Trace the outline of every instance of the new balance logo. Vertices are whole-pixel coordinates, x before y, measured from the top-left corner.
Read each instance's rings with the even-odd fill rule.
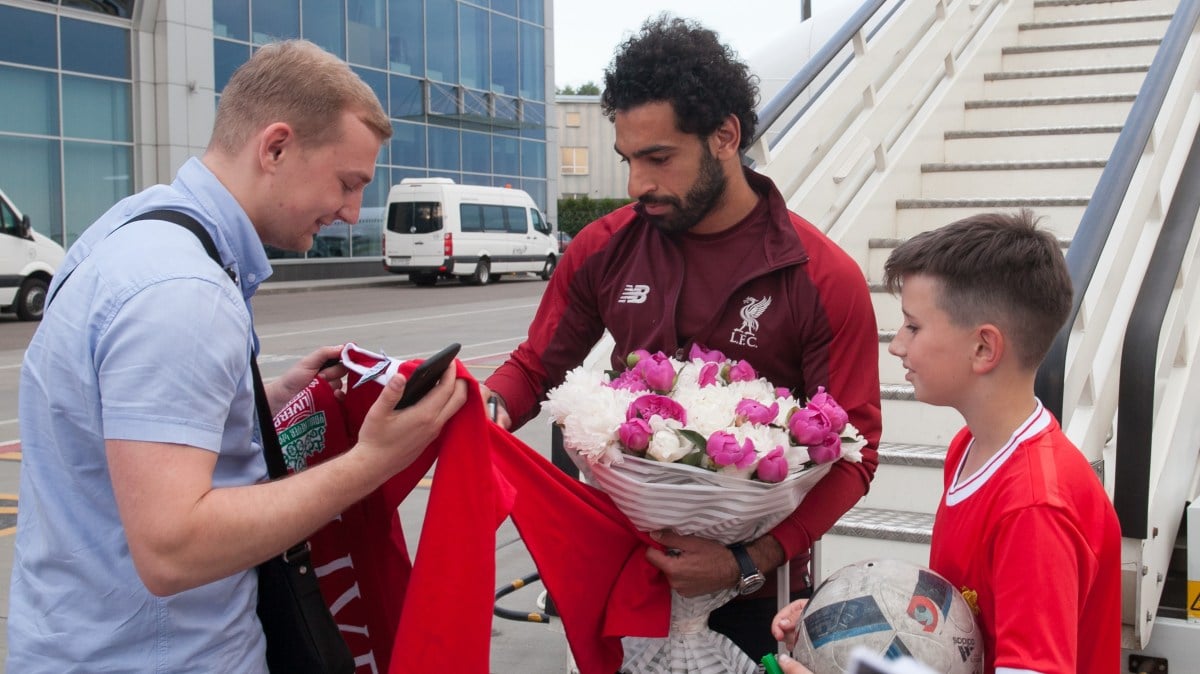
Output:
[[[646,302],[650,290],[650,286],[642,284],[633,285],[628,283],[624,288],[617,303],[625,303],[640,304]]]

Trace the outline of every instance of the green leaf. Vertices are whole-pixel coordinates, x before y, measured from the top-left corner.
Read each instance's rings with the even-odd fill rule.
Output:
[[[701,452],[705,451],[707,447],[707,439],[701,434],[693,430],[685,429],[680,429],[675,431],[694,446]]]
[[[695,451],[681,458],[678,462],[687,465],[695,467],[703,467],[702,462],[705,455],[703,451]]]

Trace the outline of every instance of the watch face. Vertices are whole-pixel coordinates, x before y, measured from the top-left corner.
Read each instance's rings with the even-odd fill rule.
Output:
[[[765,577],[760,573],[756,573],[750,576],[743,577],[739,583],[738,590],[741,595],[751,594],[762,588],[765,583]]]

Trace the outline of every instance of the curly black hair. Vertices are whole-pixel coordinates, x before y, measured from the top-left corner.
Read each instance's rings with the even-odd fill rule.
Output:
[[[622,44],[605,72],[605,89],[601,97],[602,111],[612,121],[618,111],[626,111],[646,103],[666,101],[672,104],[680,131],[706,137],[715,132],[730,114],[737,115],[741,126],[740,150],[748,147],[757,127],[758,78],[750,73],[747,65],[739,60],[733,50],[720,42],[716,33],[692,21],[663,14],[645,21],[640,33]]]

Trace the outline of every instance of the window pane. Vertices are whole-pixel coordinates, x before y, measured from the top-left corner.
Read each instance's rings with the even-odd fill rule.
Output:
[[[457,48],[457,16],[455,0],[426,0],[427,41],[427,76],[431,79],[446,82],[457,82],[458,73]]]
[[[507,231],[514,233],[519,233],[523,234],[528,232],[527,212],[525,208],[519,207],[505,207]]]
[[[502,12],[511,16],[516,16],[517,12],[518,0],[492,0],[492,9],[498,12]]]
[[[345,59],[345,16],[343,0],[303,0],[303,36],[341,58]]]
[[[546,178],[546,148],[545,144],[533,141],[521,140],[522,150],[522,176],[529,177]]]
[[[545,100],[544,86],[545,76],[544,32],[542,28],[528,24],[520,24],[520,70],[521,74],[520,91],[520,97],[541,101]]]
[[[503,16],[492,15],[492,83],[491,90],[500,93],[515,94],[518,90],[518,64],[517,21]]]
[[[390,96],[390,116],[394,118],[412,118],[419,119],[424,116],[423,93],[423,88],[420,80],[401,76],[390,76],[391,87]]]
[[[0,88],[6,103],[0,106],[0,131],[46,135],[58,135],[58,105],[57,74],[50,72],[0,66]]]
[[[128,146],[64,141],[65,190],[64,201],[66,205],[67,244],[73,243],[86,228],[116,202],[132,193],[132,148]]]
[[[420,76],[424,75],[424,37],[422,3],[414,0],[389,0],[389,33],[390,51],[389,55],[390,71],[397,73]]]
[[[522,108],[522,122],[521,135],[525,138],[532,138],[541,140],[545,140],[546,136],[546,128],[545,105],[528,101],[524,101]]]
[[[0,41],[0,61],[5,61],[51,68],[58,67],[57,52],[57,37],[55,29],[54,15],[0,5],[0,26],[4,26],[3,37]]]
[[[544,24],[544,0],[519,0],[520,4],[520,18],[534,23],[540,25]]]
[[[462,170],[480,173],[491,173],[491,138],[486,134],[463,131],[462,136]]]
[[[482,207],[477,205],[460,204],[460,229],[464,232],[483,232],[483,218]]]
[[[387,82],[388,76],[384,72],[356,67],[351,68],[366,83],[371,87],[380,102],[381,106],[386,106],[388,100],[387,87]]]
[[[130,37],[127,29],[95,23],[63,18],[61,24],[62,69],[125,79],[130,78]]]
[[[436,83],[431,83],[429,91],[429,109],[432,115],[457,116],[459,112],[458,91],[454,86]]]
[[[522,181],[521,188],[529,194],[540,210],[547,211],[547,185],[545,181],[529,180],[527,179]]]
[[[133,0],[62,0],[61,4],[65,7],[73,7],[98,12],[105,14],[127,18],[131,17],[132,11]]]
[[[473,121],[480,122],[487,124],[490,123],[489,96],[491,95],[484,92],[463,89],[463,113],[466,118],[473,118]]]
[[[250,49],[249,45],[217,39],[214,42],[214,61],[215,89],[218,93],[222,91],[237,68],[248,60],[250,56]]]
[[[214,35],[217,36],[249,41],[249,13],[248,0],[213,0],[214,28]]]
[[[503,206],[493,205],[482,205],[484,231],[488,231],[501,232],[506,231],[507,227],[505,221]]]
[[[431,168],[457,171],[460,167],[460,131],[453,129],[431,126],[428,131],[429,143],[429,164]]]
[[[391,184],[398,184],[406,178],[423,178],[427,176],[428,172],[423,169],[415,169],[393,168],[391,171]]]
[[[392,163],[411,166],[424,166],[426,162],[425,127],[421,125],[393,122],[393,134],[391,142]],[[396,182],[394,175],[392,181]]]
[[[130,84],[68,75],[63,75],[63,136],[101,140],[132,141],[130,102]]]
[[[0,183],[8,195],[30,219],[34,229],[62,243],[62,221],[61,212],[62,190],[60,181],[59,140],[51,140],[13,137],[0,135]]]
[[[493,170],[497,173],[512,175],[519,174],[519,147],[517,139],[501,136],[494,136],[492,140],[493,152]]]
[[[489,86],[489,58],[488,13],[484,10],[464,4],[460,6],[460,36],[461,74],[460,83],[468,87],[486,90]]]
[[[300,33],[298,0],[260,0],[252,4],[252,30],[253,42],[260,45],[279,40],[297,37]]]
[[[381,69],[387,69],[387,48],[386,19],[384,0],[347,0],[348,42],[349,61]]]

